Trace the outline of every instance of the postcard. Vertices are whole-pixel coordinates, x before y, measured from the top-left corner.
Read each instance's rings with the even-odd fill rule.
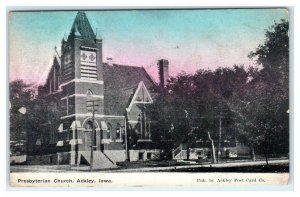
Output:
[[[8,11],[9,123],[9,133],[10,187],[187,187],[247,185],[289,185],[290,167],[289,90],[289,13],[287,8],[234,8],[219,9],[169,9],[61,10],[12,10]]]

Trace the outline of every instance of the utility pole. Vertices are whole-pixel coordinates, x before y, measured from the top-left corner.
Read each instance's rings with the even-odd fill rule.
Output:
[[[221,143],[222,129],[222,119],[221,114],[220,112],[219,121],[219,133],[218,148],[218,163],[220,163],[221,155]]]
[[[96,143],[95,136],[96,138],[95,129],[95,111],[98,111],[95,108],[95,106],[99,106],[100,105],[94,103],[99,101],[97,100],[93,100],[93,95],[91,91],[89,90],[87,93],[87,111],[89,111],[89,107],[92,107],[92,128],[91,139],[91,143],[90,148],[91,146],[90,161],[90,171],[94,170],[93,169],[93,154],[94,148],[96,147]],[[100,140],[101,142],[101,139]]]
[[[212,152],[211,156],[212,154],[212,163],[216,163],[216,159],[215,150],[214,142],[210,135],[210,133],[208,130],[207,134],[208,132],[208,137],[211,142]]]
[[[129,161],[128,148],[127,132],[127,121],[125,116],[125,124],[124,122],[125,128],[125,145],[126,157],[126,161]]]

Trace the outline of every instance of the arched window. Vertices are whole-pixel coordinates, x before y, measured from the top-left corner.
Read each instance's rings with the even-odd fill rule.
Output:
[[[93,127],[93,123],[92,120],[88,120],[85,124],[84,122],[83,128],[84,126],[85,131],[92,131]],[[95,121],[94,126],[95,131],[97,128],[97,124]]]
[[[92,144],[94,147],[96,144],[96,139],[95,130],[93,133],[93,122],[90,120],[86,122],[84,126],[86,132],[85,136],[86,134],[86,144]],[[94,124],[94,128],[96,128],[95,122]],[[91,139],[92,137],[92,141]]]
[[[109,139],[111,138],[112,126],[109,122],[107,125],[108,129],[107,130],[106,138]]]
[[[47,118],[47,121],[51,124],[55,123],[59,116],[59,105],[57,101],[50,101],[49,105],[47,106],[48,110],[47,114],[45,114]],[[56,143],[57,139],[58,139],[58,135],[55,129],[50,129],[49,127],[49,140],[51,144]]]
[[[122,134],[122,128],[120,124],[118,122],[116,130],[116,140],[121,140],[121,135],[122,137],[121,132]]]
[[[138,116],[137,119],[137,123],[136,128],[138,129],[139,137],[142,140],[146,140],[151,139],[150,123],[151,123],[150,119],[147,116],[145,112],[141,112]]]
[[[138,136],[139,139],[142,139],[142,135],[143,131],[142,129],[143,129],[142,114],[141,112],[139,115],[138,113],[137,119],[137,123],[135,127],[135,131]]]
[[[88,121],[85,125],[85,129],[88,130],[92,130],[93,129],[93,125],[92,121]]]
[[[87,95],[90,96],[94,95],[93,94],[93,93],[89,88],[87,91]]]

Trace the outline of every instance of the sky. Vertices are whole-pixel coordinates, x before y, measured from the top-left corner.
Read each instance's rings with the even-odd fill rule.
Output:
[[[215,69],[219,67],[231,67],[235,64],[242,64],[246,66],[253,65],[253,60],[248,59],[248,54],[265,41],[265,32],[274,22],[283,19],[288,19],[288,13],[286,9],[202,9],[198,10],[138,10],[116,11],[85,11],[94,31],[101,35],[103,42],[103,60],[113,58],[113,63],[136,66],[143,66],[156,81],[158,77],[157,62],[160,58],[169,59],[169,67],[170,75],[175,76],[181,72],[192,73],[200,69]],[[8,20],[9,66],[10,80],[22,79],[30,83],[42,84],[47,76],[53,55],[55,46],[60,47],[62,38],[69,35],[77,11],[39,11],[37,12],[10,12]]]

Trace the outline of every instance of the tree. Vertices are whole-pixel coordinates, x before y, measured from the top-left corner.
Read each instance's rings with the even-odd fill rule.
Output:
[[[202,111],[201,117],[198,121],[199,127],[202,132],[208,130],[211,134],[210,141],[214,141],[218,143],[218,158],[220,161],[220,153],[222,147],[230,144],[225,144],[225,141],[232,142],[236,142],[236,133],[237,131],[233,125],[234,119],[234,114],[232,110],[232,106],[235,103],[232,100],[233,95],[239,94],[244,87],[247,81],[248,73],[243,66],[234,65],[233,68],[219,68],[214,71],[207,71],[201,70],[196,73],[195,78],[195,83],[197,87],[197,92],[195,96],[197,99],[197,104],[199,111]],[[203,135],[197,138],[203,138]],[[212,145],[212,151],[214,148],[212,143]]]
[[[9,86],[10,116],[10,145],[12,154],[25,154],[27,150],[27,133],[29,126],[29,120],[28,111],[32,108],[33,104],[34,96],[34,90],[32,84],[28,84],[21,80],[16,80],[11,82]]]
[[[233,68],[219,68],[215,71],[207,70],[199,70],[194,75],[183,73],[171,78],[166,88],[159,91],[159,93],[152,108],[153,116],[159,120],[160,127],[165,131],[165,138],[169,138],[174,141],[176,146],[183,143],[187,144],[188,147],[201,141],[203,146],[211,144],[213,151],[216,142],[222,145],[224,140],[220,139],[220,116],[222,116],[222,129],[227,131],[223,133],[223,139],[227,139],[231,141],[235,141],[235,131],[233,128],[233,114],[228,103],[233,95],[240,91],[247,82],[248,74],[244,67],[235,65]]]
[[[282,19],[279,23],[277,22],[268,29],[265,34],[266,38],[264,43],[258,46],[255,51],[249,53],[249,58],[256,58],[256,63],[263,66],[263,69],[261,70],[261,74],[264,80],[269,80],[273,83],[279,82],[284,88],[287,88],[288,93],[288,87],[289,65],[289,25],[288,21]],[[278,80],[274,81],[274,77],[278,78]]]
[[[249,58],[255,58],[257,64],[261,66],[261,71],[252,67],[249,71],[251,78],[241,95],[236,95],[234,109],[237,115],[236,127],[239,128],[239,135],[240,139],[251,147],[254,155],[254,147],[258,148],[265,156],[268,165],[268,154],[273,153],[287,153],[289,144],[288,137],[288,122],[289,118],[287,113],[289,100],[288,99],[288,83],[289,53],[288,22],[283,19],[280,23],[276,23],[269,28],[266,32],[266,38],[264,44],[259,45],[257,49],[249,54]]]
[[[264,43],[258,47],[255,51],[250,53],[249,58],[255,58],[258,66],[245,69],[243,65],[234,65],[233,68],[219,68],[215,70],[199,70],[194,74],[181,73],[177,76],[170,79],[165,89],[160,89],[154,103],[149,109],[152,115],[158,120],[159,127],[164,129],[164,133],[163,138],[171,138],[177,146],[182,143],[192,144],[202,140],[204,146],[211,143],[212,150],[216,143],[225,145],[225,140],[229,141],[233,141],[237,140],[248,145],[252,150],[252,158],[255,159],[255,149],[260,151],[266,156],[271,153],[284,153],[288,152],[288,115],[286,112],[288,108],[288,21],[281,21],[280,23],[276,23],[266,31],[266,39]],[[220,128],[222,133],[222,139],[220,133]]]

